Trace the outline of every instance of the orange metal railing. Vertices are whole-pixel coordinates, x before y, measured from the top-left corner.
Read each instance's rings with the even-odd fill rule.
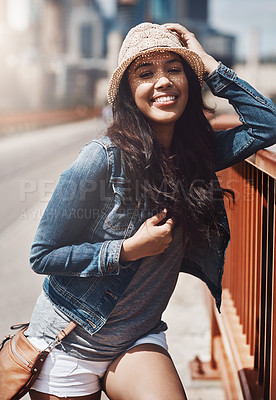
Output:
[[[225,382],[227,399],[260,399],[271,400],[276,399],[276,254],[275,250],[276,240],[275,230],[276,226],[276,148],[262,150],[247,160],[219,173],[219,177],[222,187],[234,189],[236,199],[235,204],[226,204],[231,233],[231,241],[227,251],[223,284],[223,303],[221,316],[212,308],[212,353],[213,363],[219,365]]]

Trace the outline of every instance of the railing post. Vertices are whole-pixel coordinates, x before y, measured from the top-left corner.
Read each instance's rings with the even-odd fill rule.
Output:
[[[276,398],[276,181],[274,181],[274,197],[273,201],[274,215],[273,244],[273,270],[272,293],[272,298],[273,300],[272,305],[272,313],[271,334],[272,338],[271,345],[271,374],[270,379],[269,398],[272,399]]]

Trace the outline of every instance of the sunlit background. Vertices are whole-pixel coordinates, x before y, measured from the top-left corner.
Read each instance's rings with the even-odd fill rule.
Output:
[[[118,50],[124,36],[132,26],[143,21],[162,23],[172,21],[184,24],[195,33],[207,51],[228,65],[233,67],[267,96],[274,98],[276,94],[276,0],[110,0],[0,0],[0,132],[5,133],[12,130],[11,124],[5,124],[3,119],[24,113],[60,110],[78,110],[78,117],[99,109],[106,103],[106,89],[109,76],[116,65]]]

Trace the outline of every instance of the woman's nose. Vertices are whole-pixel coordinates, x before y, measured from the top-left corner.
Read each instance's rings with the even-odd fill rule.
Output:
[[[169,80],[167,76],[163,75],[159,77],[155,84],[156,88],[160,88],[165,87],[172,85],[171,81]]]

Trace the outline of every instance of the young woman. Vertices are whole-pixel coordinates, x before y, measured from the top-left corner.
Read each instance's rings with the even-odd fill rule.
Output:
[[[225,250],[229,240],[229,232],[223,201],[226,190],[220,188],[215,172],[242,160],[258,150],[276,142],[276,111],[271,101],[258,93],[247,83],[239,79],[233,71],[206,54],[192,33],[179,24],[158,25],[145,23],[132,28],[121,47],[118,68],[113,72],[108,92],[109,102],[113,104],[113,120],[107,131],[107,135],[86,145],[70,168],[62,174],[58,185],[42,218],[31,249],[31,264],[34,271],[46,275],[42,293],[37,302],[27,334],[32,343],[43,349],[70,320],[76,322],[77,326],[48,357],[41,373],[31,390],[31,399],[37,400],[64,398],[99,399],[103,387],[111,400],[186,399],[184,390],[168,352],[165,336],[166,324],[160,319],[173,291],[180,271],[191,273],[206,282],[214,297],[219,309],[221,298],[221,282]],[[239,114],[242,125],[224,132],[213,132],[205,116],[201,93],[203,77],[215,95],[228,99]]]

